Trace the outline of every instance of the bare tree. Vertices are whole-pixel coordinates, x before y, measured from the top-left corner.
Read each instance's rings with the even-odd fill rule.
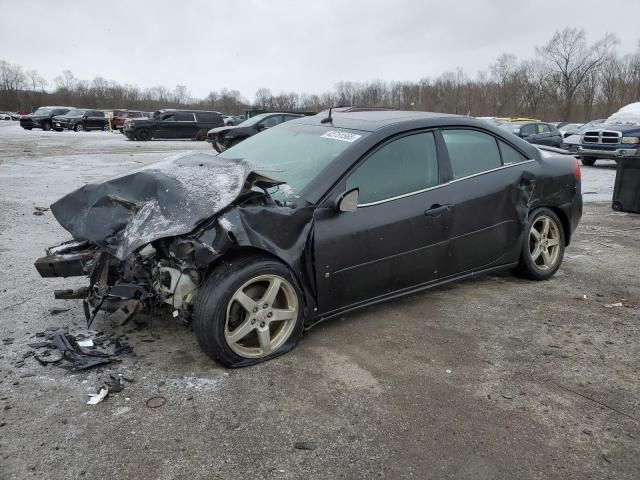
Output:
[[[583,83],[587,80],[588,76],[599,69],[618,41],[614,35],[609,34],[592,45],[587,44],[585,31],[572,28],[567,28],[557,31],[547,45],[536,48],[536,52],[545,62],[552,85],[556,88],[563,105],[563,118],[567,120],[572,118],[574,107],[574,101],[576,93]]]

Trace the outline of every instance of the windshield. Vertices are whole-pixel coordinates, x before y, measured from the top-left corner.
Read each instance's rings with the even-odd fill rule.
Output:
[[[292,201],[299,197],[299,193],[333,160],[345,150],[366,136],[367,132],[286,123],[253,136],[220,154],[219,157],[233,159],[245,159],[256,165],[256,171],[271,178],[283,181],[287,184],[272,188],[268,191],[275,199]]]
[[[72,117],[77,117],[82,116],[85,114],[86,110],[71,110],[65,114],[65,116]]]
[[[32,114],[37,115],[47,115],[53,110],[52,108],[40,107]]]

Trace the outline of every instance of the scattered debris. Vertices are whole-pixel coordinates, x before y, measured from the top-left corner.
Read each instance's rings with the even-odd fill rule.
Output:
[[[115,377],[117,376],[110,375],[110,380],[106,382],[105,383],[105,384],[108,389],[110,393],[118,393],[124,390],[124,385],[120,377]]]
[[[46,207],[42,207],[36,206],[35,205],[33,215],[40,216],[44,215],[45,212],[49,210],[50,209]]]
[[[15,340],[15,338],[9,337],[2,339],[2,341],[4,345],[8,345],[13,344],[13,343]]]
[[[448,369],[445,370],[447,374],[451,374],[452,372],[452,370]]]
[[[623,304],[620,302],[616,302],[618,303],[604,304],[602,305],[606,308],[623,307]]]
[[[102,386],[97,394],[88,394],[90,398],[87,402],[88,405],[95,405],[101,402],[107,397],[109,393],[109,389],[105,386]]]
[[[602,454],[602,457],[604,461],[611,464],[612,462],[610,458],[607,458],[609,457],[605,454]]]
[[[145,407],[152,409],[159,408],[165,405],[167,401],[165,397],[161,396],[154,396],[147,399],[144,403]]]
[[[70,311],[70,308],[66,308],[54,307],[49,309],[49,313],[52,315],[57,315],[65,312]]]
[[[512,395],[508,394],[502,394],[502,397],[506,399],[510,399],[509,400],[513,398]]]
[[[116,361],[115,357],[122,354],[130,353],[132,349],[120,336],[108,337],[95,331],[89,330],[80,331],[74,335],[59,330],[55,332],[47,330],[35,336],[46,336],[49,340],[28,344],[30,348],[47,350],[36,352],[34,357],[41,365],[56,364],[71,370],[84,370]],[[61,364],[63,360],[69,363]]]
[[[309,441],[300,441],[294,443],[294,448],[300,450],[304,450],[311,451],[315,450],[318,446],[314,443]]]

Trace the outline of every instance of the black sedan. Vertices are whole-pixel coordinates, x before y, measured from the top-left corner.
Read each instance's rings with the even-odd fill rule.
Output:
[[[532,144],[549,146],[558,148],[562,147],[563,139],[561,132],[556,127],[551,124],[542,122],[509,122],[499,125],[501,129],[508,131]]]
[[[460,279],[505,269],[532,280],[546,280],[557,271],[582,213],[580,169],[574,157],[536,147],[483,121],[457,116],[418,112],[338,109],[277,126],[218,155],[194,154],[161,162],[102,183],[89,184],[55,202],[50,209],[60,223],[73,235],[74,241],[48,249],[48,255],[35,261],[39,273],[45,277],[89,275],[90,288],[63,294],[84,298],[87,318],[91,324],[101,307],[125,304],[127,316],[141,310],[156,311],[161,306],[192,321],[199,343],[211,357],[232,368],[271,359],[294,348],[303,332],[319,322],[354,309]]]
[[[302,115],[286,113],[266,113],[254,116],[234,126],[231,125],[212,129],[208,131],[207,139],[216,151],[221,152],[262,131],[288,121],[302,117]]]

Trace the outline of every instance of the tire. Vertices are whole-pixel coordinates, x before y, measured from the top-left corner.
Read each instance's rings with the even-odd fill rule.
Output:
[[[134,135],[136,140],[142,141],[146,141],[151,140],[152,137],[149,129],[141,129],[134,133]]]
[[[595,163],[597,159],[596,157],[583,157],[585,156],[581,157],[581,163],[586,166],[593,166]]]
[[[32,127],[22,127],[26,130],[30,130],[28,131],[32,130]]]
[[[49,131],[51,128],[51,123],[47,121],[45,121],[44,123],[43,121],[42,127],[43,131]]]
[[[194,319],[194,330],[199,343],[205,353],[225,366],[233,368],[249,366],[271,359],[288,352],[296,346],[303,331],[304,303],[302,293],[289,269],[285,265],[266,256],[252,255],[222,264],[211,273],[199,290],[195,300]],[[278,285],[274,302],[265,299],[269,286]],[[243,307],[237,299],[239,292],[244,292],[247,307]],[[286,320],[269,320],[282,314]],[[233,335],[240,335],[234,342]]]
[[[205,129],[200,129],[196,134],[196,135],[194,138],[194,140],[199,141],[204,141],[207,137],[207,133],[209,132]]]
[[[514,272],[521,277],[539,281],[548,279],[553,276],[560,266],[563,258],[565,245],[565,235],[562,223],[556,214],[548,208],[540,208],[530,212],[525,233],[519,263]],[[547,235],[544,234],[545,225],[548,221]],[[533,231],[535,230],[541,236],[537,238]],[[541,249],[540,241],[544,242]]]
[[[73,128],[74,131],[77,132],[84,131],[86,130],[83,123],[77,123]]]

